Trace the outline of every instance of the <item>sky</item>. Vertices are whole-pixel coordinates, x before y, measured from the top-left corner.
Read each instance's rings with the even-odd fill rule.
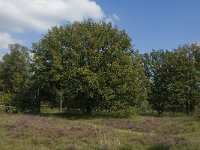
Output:
[[[182,44],[190,44],[200,41],[200,0],[31,0],[0,0],[0,56],[8,52],[8,44],[15,43],[19,43],[30,48],[31,48],[32,43],[39,41],[47,31],[47,30],[56,25],[62,25],[68,21],[72,23],[75,21],[81,21],[84,19],[90,18],[99,21],[103,20],[104,21],[111,22],[120,29],[124,29],[130,36],[135,49],[137,49],[142,53],[149,52],[153,49],[166,49],[170,50]]]

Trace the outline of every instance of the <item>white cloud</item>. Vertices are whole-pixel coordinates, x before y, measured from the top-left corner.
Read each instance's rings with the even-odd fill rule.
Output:
[[[105,17],[104,13],[100,6],[93,0],[31,0],[0,0],[0,49],[7,49],[8,44],[15,42],[20,42],[12,38],[12,34],[20,33],[28,31],[35,31],[39,33],[42,33],[48,29],[52,26],[57,25],[64,21],[69,21],[71,22],[76,21],[80,21],[84,19],[90,18],[92,19],[99,20]]]
[[[32,31],[40,33],[43,33],[52,26],[61,24],[64,21],[70,21],[68,22],[79,21],[89,18],[96,20],[104,20],[108,22],[112,22],[113,23],[121,19],[115,14],[111,15],[106,15],[100,6],[93,0],[31,0],[0,0],[0,49],[6,49],[7,50],[8,44],[17,42],[22,43],[18,40],[14,39],[12,35],[20,34],[21,33],[25,33],[28,31]],[[2,54],[2,50],[0,52]]]
[[[120,21],[120,19],[118,15],[117,14],[113,14],[112,16],[116,21]]]
[[[120,21],[120,19],[118,15],[116,14],[112,14],[114,15],[108,15],[105,20],[107,22],[111,22],[111,23],[115,24],[116,21]]]
[[[5,32],[23,32],[27,30],[34,30],[40,32],[45,31],[52,26],[58,24],[62,21],[64,20],[72,22],[75,21],[79,21],[85,18],[100,19],[104,18],[104,13],[101,8],[95,1],[87,0],[32,0],[34,1],[26,0],[0,0],[0,22],[1,20],[0,28],[0,32],[4,31]]]
[[[0,49],[7,49],[9,44],[18,43],[23,43],[20,41],[12,38],[10,34],[6,33],[1,33],[0,31]]]

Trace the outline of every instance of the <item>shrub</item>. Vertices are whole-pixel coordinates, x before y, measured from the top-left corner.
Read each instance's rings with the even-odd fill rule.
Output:
[[[10,93],[4,93],[0,95],[0,105],[11,106],[13,106],[15,97],[15,95]]]

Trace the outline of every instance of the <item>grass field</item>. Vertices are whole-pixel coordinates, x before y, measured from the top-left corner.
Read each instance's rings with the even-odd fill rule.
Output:
[[[200,150],[200,119],[193,117],[161,117],[139,116],[128,118],[117,118],[113,116],[107,116],[85,117],[66,115],[45,115],[41,116],[25,115],[16,115],[0,114],[0,150],[80,150],[146,150],[160,150],[174,149],[187,150]]]

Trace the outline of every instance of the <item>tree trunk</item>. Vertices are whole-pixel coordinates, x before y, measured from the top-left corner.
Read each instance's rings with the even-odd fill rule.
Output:
[[[62,111],[63,113],[63,101],[64,89],[60,88],[58,88],[54,85],[52,86],[53,88],[54,93],[55,92],[56,100],[59,104],[58,105],[61,113]]]
[[[36,96],[36,110],[37,108],[36,113],[40,113],[41,111],[41,104],[40,93],[40,89],[41,88],[37,87]]]
[[[92,108],[90,104],[85,104],[81,109],[83,115],[91,115],[92,111]]]
[[[158,110],[157,113],[158,111],[158,116],[162,116],[163,112],[162,110]]]
[[[86,108],[86,115],[91,115],[92,111],[92,107],[89,105],[87,105]]]
[[[190,113],[189,110],[189,102],[186,102],[186,113],[188,117]]]
[[[63,112],[63,100],[62,96],[63,98],[62,94],[58,97],[60,97],[60,112]]]

